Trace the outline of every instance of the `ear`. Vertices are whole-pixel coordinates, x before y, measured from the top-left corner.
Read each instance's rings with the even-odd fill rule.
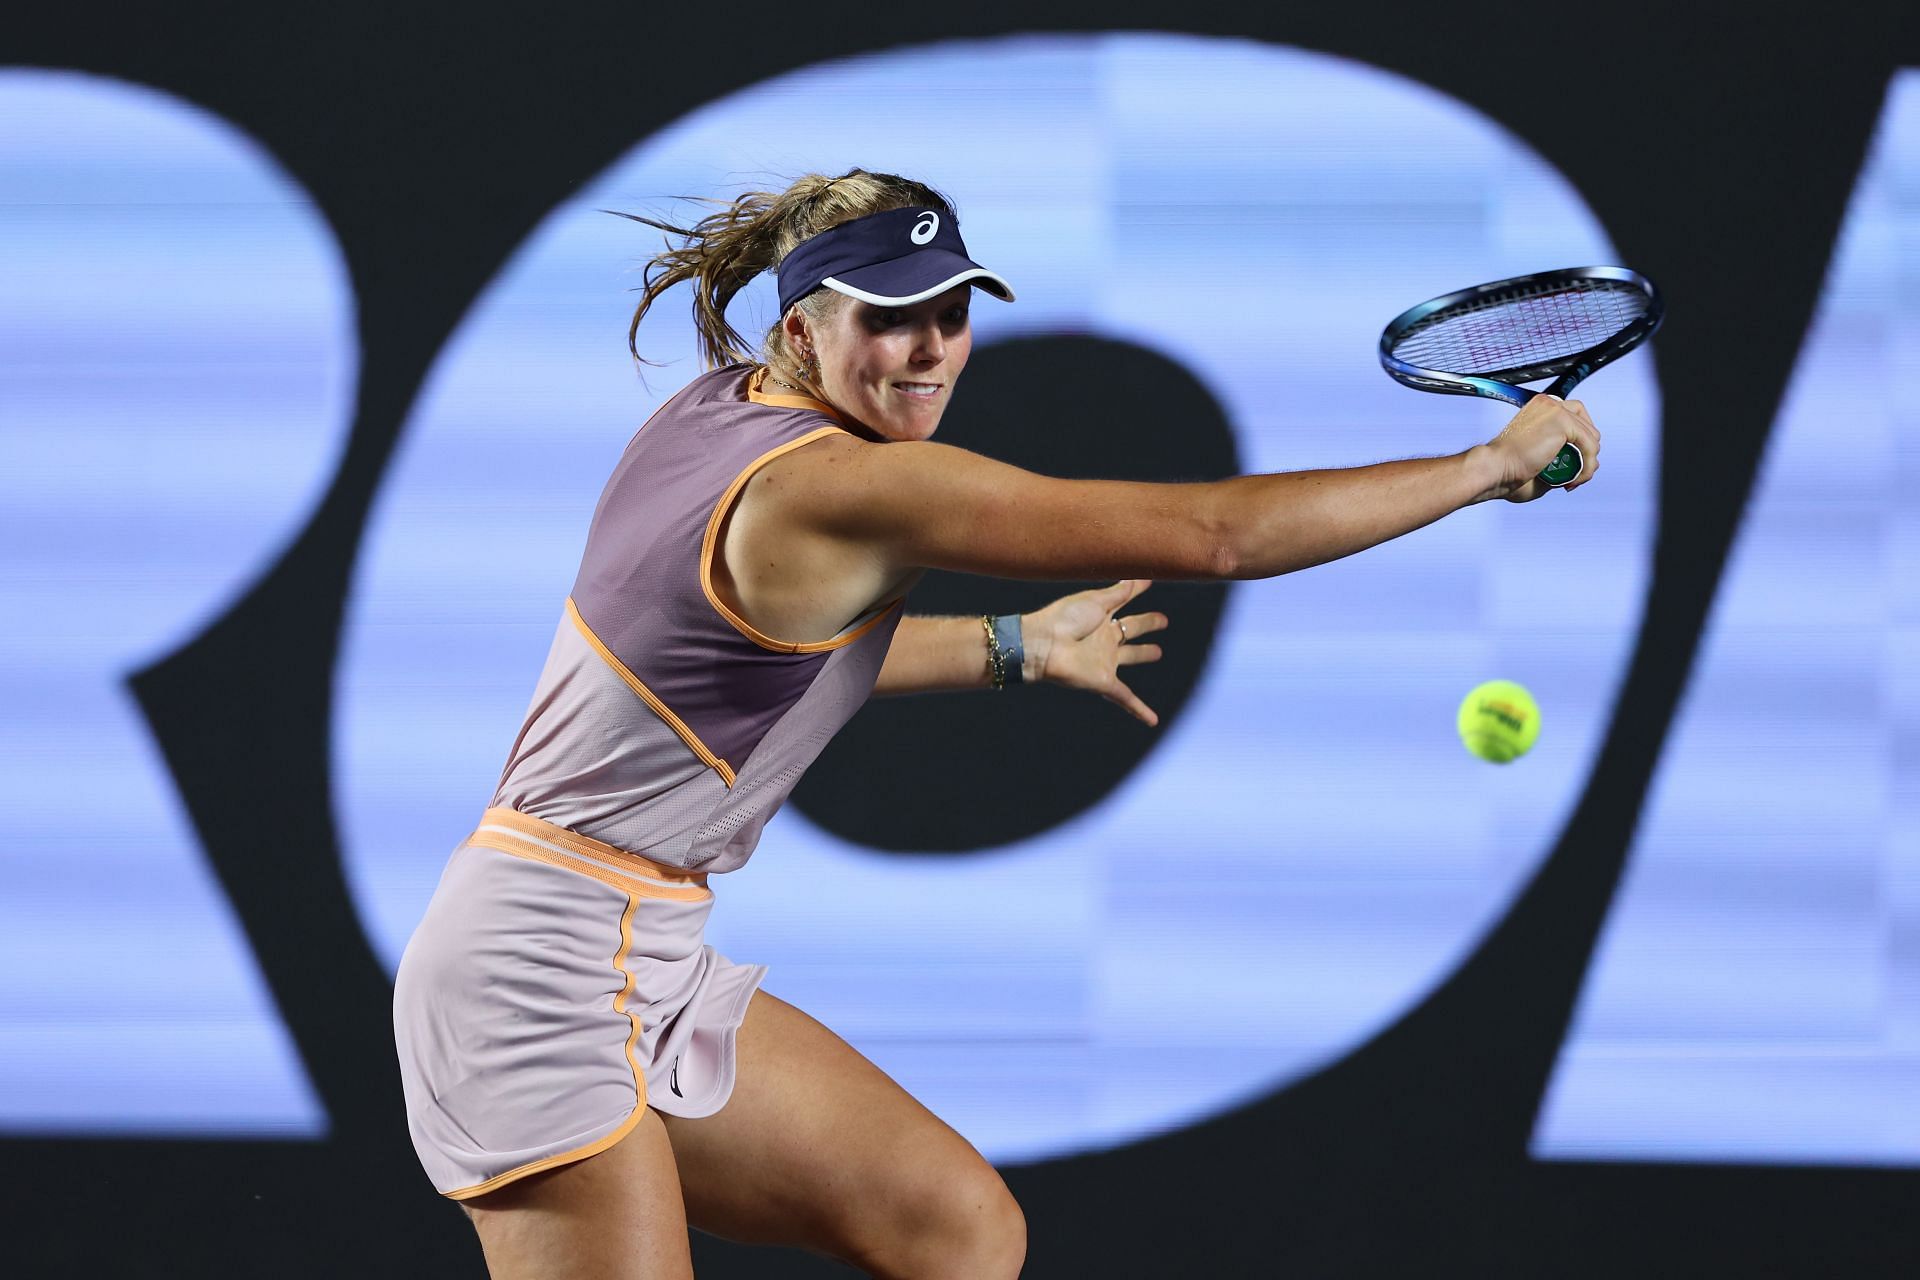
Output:
[[[783,319],[781,327],[786,336],[790,346],[796,352],[813,350],[812,339],[806,317],[802,313],[801,309],[797,304],[790,307]]]

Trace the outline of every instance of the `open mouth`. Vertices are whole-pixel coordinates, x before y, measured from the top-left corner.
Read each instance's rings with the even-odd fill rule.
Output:
[[[897,382],[892,386],[902,394],[914,399],[931,399],[937,395],[941,388],[941,384],[933,383]]]

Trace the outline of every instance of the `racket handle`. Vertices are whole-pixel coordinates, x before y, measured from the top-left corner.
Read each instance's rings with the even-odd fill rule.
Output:
[[[1562,487],[1577,477],[1584,467],[1584,457],[1576,445],[1569,441],[1562,446],[1558,454],[1537,476],[1551,487]],[[1591,368],[1583,363],[1556,380],[1544,393],[1533,392],[1524,388],[1515,388],[1526,397],[1518,402],[1523,406],[1539,394],[1549,394],[1564,399],[1585,377]]]
[[[1584,465],[1584,458],[1577,446],[1570,441],[1563,445],[1559,453],[1539,474],[1539,478],[1552,487],[1562,487],[1578,476]]]

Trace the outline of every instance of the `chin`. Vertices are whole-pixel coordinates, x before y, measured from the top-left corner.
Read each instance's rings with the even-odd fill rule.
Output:
[[[943,415],[944,405],[940,408],[908,416],[876,414],[867,419],[868,424],[879,434],[890,440],[910,441],[927,439],[934,434]]]

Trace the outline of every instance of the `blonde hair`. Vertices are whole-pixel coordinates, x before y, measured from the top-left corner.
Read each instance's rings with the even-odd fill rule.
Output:
[[[636,360],[651,364],[637,350],[637,330],[651,306],[667,290],[687,280],[694,283],[694,318],[704,360],[709,368],[752,359],[746,339],[726,320],[727,303],[758,273],[776,267],[800,243],[836,225],[885,210],[932,205],[951,208],[950,202],[932,187],[894,175],[853,169],[833,179],[820,174],[804,175],[782,192],[749,191],[730,201],[704,200],[720,209],[686,228],[636,214],[610,211],[681,239],[648,262],[643,274],[643,290],[629,329],[629,348]],[[789,380],[799,376],[801,367],[782,327],[783,316],[776,319],[761,343],[760,358]],[[830,291],[816,290],[795,304],[812,318],[822,318],[832,304]]]

